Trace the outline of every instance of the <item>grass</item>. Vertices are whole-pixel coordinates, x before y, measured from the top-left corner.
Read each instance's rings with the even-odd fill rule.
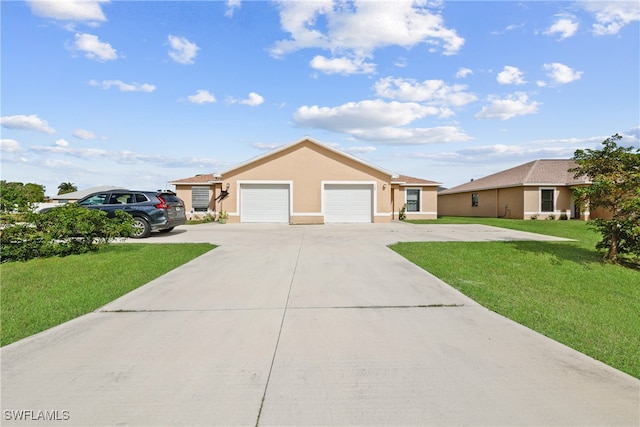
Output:
[[[593,249],[600,237],[582,221],[532,221],[473,218],[444,218],[430,224],[475,223],[575,239],[575,242],[546,242],[402,243],[394,245],[392,249],[443,280],[484,306],[496,312],[635,377],[640,377],[640,271],[602,262],[602,253]]]
[[[1,281],[0,288],[0,345],[6,345],[90,312],[143,285],[157,277],[215,248],[211,244],[112,244],[96,252],[59,258],[46,258],[20,262],[5,263],[0,266]]]

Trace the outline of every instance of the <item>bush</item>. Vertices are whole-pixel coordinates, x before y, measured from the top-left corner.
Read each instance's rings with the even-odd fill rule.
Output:
[[[399,220],[405,220],[406,218],[406,205],[405,203],[399,212]]]
[[[119,237],[127,237],[133,230],[133,217],[122,210],[115,211],[115,218],[108,218],[106,212],[87,209],[74,204],[68,204],[39,214],[35,213],[26,214],[22,218],[6,216],[2,217],[2,229],[0,233],[0,262],[23,261],[40,257],[63,256],[95,251]]]

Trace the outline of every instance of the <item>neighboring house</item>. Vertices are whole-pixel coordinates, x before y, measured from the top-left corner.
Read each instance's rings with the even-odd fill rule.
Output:
[[[438,192],[438,215],[443,216],[497,217],[524,219],[538,218],[543,219],[553,217],[558,220],[563,214],[569,218],[584,219],[602,216],[602,212],[590,212],[584,207],[581,211],[574,201],[572,188],[590,184],[586,177],[576,179],[570,169],[577,166],[573,160],[561,160],[537,160],[442,191]]]
[[[72,192],[49,197],[49,199],[57,202],[58,203],[63,203],[76,202],[86,196],[93,193],[97,192],[101,192],[108,191],[116,189],[122,189],[122,187],[108,186],[99,186],[83,190]]]
[[[406,219],[435,219],[437,215],[437,190],[439,183],[395,174],[310,138],[305,138],[238,165],[219,174],[205,174],[169,182],[176,187],[176,194],[184,200],[187,211],[196,214],[210,212],[228,212],[228,222],[267,222],[296,224],[351,223],[387,223],[397,218],[399,212],[406,203]]]

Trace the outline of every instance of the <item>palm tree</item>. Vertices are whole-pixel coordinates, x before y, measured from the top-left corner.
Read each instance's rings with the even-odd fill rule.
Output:
[[[58,187],[58,195],[65,194],[77,191],[77,188],[73,183],[69,182],[62,182]]]

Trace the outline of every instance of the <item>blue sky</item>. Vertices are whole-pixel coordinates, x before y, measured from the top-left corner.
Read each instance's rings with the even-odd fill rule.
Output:
[[[519,1],[280,1],[69,1],[59,0],[9,1],[1,1],[1,96],[2,180],[45,184],[47,195],[56,195],[59,183],[72,182],[80,189],[101,185],[114,185],[140,189],[168,188],[167,182],[201,173],[220,172],[274,148],[309,136],[393,172],[439,181],[447,188],[539,158],[570,158],[577,148],[597,148],[606,137],[620,132],[623,146],[640,146],[640,3],[636,1]]]

